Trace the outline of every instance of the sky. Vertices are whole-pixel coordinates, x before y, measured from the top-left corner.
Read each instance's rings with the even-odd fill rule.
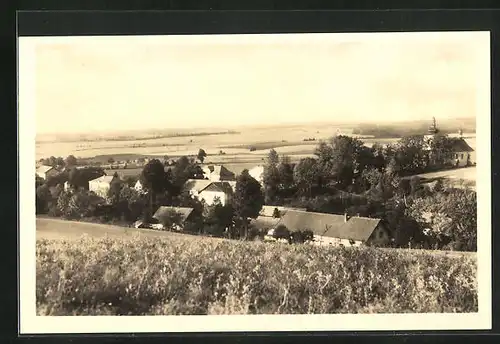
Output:
[[[258,35],[75,37],[30,38],[34,45],[34,96],[37,134],[60,132],[71,133],[94,131],[202,127],[229,127],[241,125],[261,125],[281,123],[343,121],[399,121],[438,118],[475,117],[477,85],[488,77],[480,67],[485,54],[489,54],[489,37],[465,31],[461,33],[338,34]]]

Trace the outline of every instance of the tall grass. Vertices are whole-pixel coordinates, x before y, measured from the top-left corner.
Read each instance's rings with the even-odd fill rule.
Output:
[[[436,312],[476,312],[478,308],[475,256],[446,256],[426,253],[368,248],[351,249],[240,242],[206,239],[158,239],[136,238],[132,239],[88,238],[70,241],[58,241],[41,240],[37,242],[37,278],[36,285],[37,311],[39,315],[133,315],[244,314],[379,313]]]

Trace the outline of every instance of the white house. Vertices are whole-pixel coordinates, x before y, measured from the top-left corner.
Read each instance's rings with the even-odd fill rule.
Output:
[[[454,166],[461,167],[470,165],[475,163],[472,153],[475,151],[463,138],[455,138],[453,141],[451,162]]]
[[[258,165],[249,170],[249,172],[250,176],[257,180],[261,185],[263,184],[263,180],[264,166],[260,165]]]
[[[40,165],[36,170],[36,175],[39,177],[44,179],[45,180],[50,177],[57,175],[59,172],[57,169],[51,166],[44,165]]]
[[[215,182],[208,180],[201,180],[191,179],[186,182],[185,188],[191,196],[204,201],[208,205],[213,205],[217,197],[223,206],[231,202],[232,196],[234,192],[236,182],[227,181],[223,181]]]
[[[308,230],[312,231],[314,235],[314,239],[313,243],[319,245],[331,245],[358,246],[366,244],[379,245],[386,245],[390,240],[389,233],[383,224],[380,219],[353,216],[319,213],[294,210],[288,210],[281,218],[275,228],[281,225],[286,227],[290,231],[301,231]]]
[[[104,175],[104,176],[99,177],[90,181],[89,182],[89,190],[92,191],[98,195],[102,197],[106,197],[109,190],[112,182],[119,180],[119,177],[115,175],[111,176]]]

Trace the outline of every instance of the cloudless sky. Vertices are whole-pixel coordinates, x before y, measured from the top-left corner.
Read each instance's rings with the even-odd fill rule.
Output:
[[[236,125],[272,124],[283,122],[338,121],[400,121],[416,119],[475,117],[476,88],[484,75],[479,75],[479,64],[484,54],[489,54],[489,42],[471,33],[452,33],[412,34],[397,34],[246,35],[230,36],[78,37],[51,39],[37,38],[35,103],[37,133],[86,131],[189,127],[228,127]]]

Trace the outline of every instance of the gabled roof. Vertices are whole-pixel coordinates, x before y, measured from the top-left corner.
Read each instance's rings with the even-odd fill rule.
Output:
[[[234,191],[232,184],[228,182],[222,181],[218,181],[220,182],[212,182],[204,189],[201,191],[210,191],[223,192],[227,194],[232,194]]]
[[[475,150],[471,147],[470,147],[468,143],[462,138],[454,138],[452,144],[452,148],[453,152],[472,152]]]
[[[45,165],[42,165],[37,168],[37,172],[42,173],[46,173],[51,170],[55,169],[54,167]]]
[[[316,235],[344,239],[350,239],[360,241],[367,241],[381,220],[377,219],[360,217],[349,217],[346,223],[344,215],[327,214],[293,210],[288,210],[282,217],[278,225],[284,225],[290,230],[310,230]]]
[[[259,216],[255,219],[251,219],[250,224],[252,226],[255,228],[260,229],[271,229],[276,227],[280,220],[280,218],[276,218],[264,216]]]
[[[185,222],[192,212],[193,208],[182,207],[160,206],[153,216],[153,218],[157,219],[158,221],[162,222],[163,219],[168,216],[173,212],[180,214],[181,218],[181,223]]]
[[[184,186],[185,189],[189,191],[194,191],[199,193],[209,186],[212,182],[213,181],[202,179],[190,179],[188,180],[187,180]]]
[[[235,176],[233,172],[229,171],[227,168],[222,165],[208,165],[202,168],[205,174],[216,175],[220,176],[221,177],[231,178],[231,180]]]

